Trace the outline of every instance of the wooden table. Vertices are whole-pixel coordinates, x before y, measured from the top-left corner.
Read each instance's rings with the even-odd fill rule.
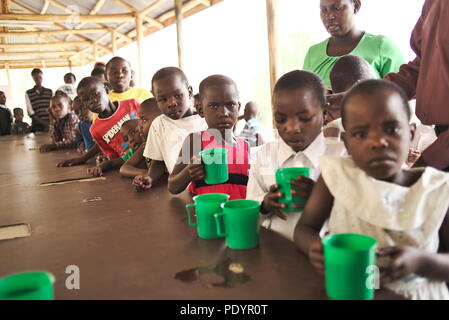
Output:
[[[259,247],[251,250],[232,250],[226,247],[224,240],[203,240],[198,238],[195,229],[188,227],[185,205],[193,202],[187,192],[175,197],[168,193],[166,186],[162,185],[144,193],[133,192],[130,180],[120,178],[116,172],[105,174],[106,180],[41,187],[42,182],[85,176],[87,166],[56,168],[56,162],[74,156],[74,151],[60,151],[44,154],[31,149],[48,140],[46,136],[30,136],[24,137],[0,137],[2,157],[0,165],[0,189],[1,195],[0,226],[25,222],[31,225],[32,233],[31,237],[0,241],[0,277],[13,273],[31,270],[45,270],[55,274],[55,299],[248,299],[252,300],[275,299],[326,299],[323,280],[312,268],[306,257],[299,253],[291,242],[269,231],[261,230]],[[66,268],[70,265],[78,266],[80,271],[80,290],[70,290],[66,289]],[[177,273],[199,267],[208,267],[197,280],[185,282],[175,278]],[[382,299],[394,299],[399,297],[388,292],[381,292],[376,297]],[[198,273],[186,272],[180,275],[184,278],[195,277]],[[222,276],[206,272],[212,270],[225,275],[225,286]],[[93,197],[100,197],[100,201],[82,202]],[[231,263],[236,267],[237,273],[228,270]]]

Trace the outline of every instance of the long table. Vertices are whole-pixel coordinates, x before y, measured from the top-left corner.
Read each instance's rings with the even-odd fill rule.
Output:
[[[46,186],[39,186],[44,182],[74,178],[85,177],[88,165],[65,168],[56,168],[57,161],[75,156],[75,152],[65,150],[44,154],[35,149],[49,138],[32,134],[24,137],[1,137],[0,188],[1,195],[0,226],[22,223],[30,223],[32,231],[31,237],[0,241],[0,277],[14,273],[35,270],[49,271],[55,275],[55,299],[232,299],[267,300],[326,299],[324,279],[314,271],[306,257],[298,252],[293,243],[272,232],[262,229],[260,233],[260,247],[249,250],[232,250],[227,248],[224,240],[203,240],[198,237],[195,228],[188,227],[185,206],[193,201],[187,192],[177,196],[169,195],[166,185],[161,185],[143,193],[133,192],[130,179],[121,179],[117,172],[105,173],[105,180]],[[66,283],[72,281],[74,273],[70,266],[75,266],[79,271],[80,289],[68,289]],[[376,293],[376,299],[400,299],[397,295],[382,290]]]

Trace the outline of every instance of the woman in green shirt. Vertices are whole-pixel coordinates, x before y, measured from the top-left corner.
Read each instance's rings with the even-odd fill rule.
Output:
[[[342,56],[349,54],[358,56],[366,60],[372,67],[378,78],[382,78],[387,74],[391,72],[397,72],[400,66],[404,63],[404,59],[400,51],[394,43],[386,37],[381,35],[376,36],[365,32],[358,29],[355,23],[355,16],[361,8],[361,0],[320,0],[321,19],[326,29],[331,37],[324,41],[311,47],[308,51],[304,63],[303,69],[314,72],[321,77],[326,87],[330,89],[330,84],[329,75],[336,61]]]

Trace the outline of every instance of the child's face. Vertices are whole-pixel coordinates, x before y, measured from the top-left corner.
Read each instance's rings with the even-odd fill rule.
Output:
[[[204,91],[201,100],[201,111],[207,123],[209,128],[219,130],[223,132],[228,129],[232,129],[237,121],[239,114],[239,110],[241,106],[235,86],[231,85],[213,85],[207,87]]]
[[[5,105],[6,103],[6,97],[4,93],[5,92],[0,91],[0,104]]]
[[[315,93],[309,88],[286,90],[281,90],[275,93],[273,99],[273,116],[275,120],[276,127],[280,136],[286,144],[290,146],[295,152],[303,151],[315,140],[320,133],[323,125],[323,108],[322,104],[316,97]]]
[[[104,85],[101,83],[97,83],[93,82],[86,87],[82,87],[78,89],[78,95],[81,99],[81,103],[89,110],[92,112],[100,114],[106,109],[109,104],[109,98],[107,94]]]
[[[142,145],[143,141],[140,130],[139,131],[140,125],[123,125],[120,131],[120,133],[125,142],[128,142],[129,147],[135,151]]]
[[[368,95],[360,94],[350,98],[345,107],[345,120],[346,132],[342,136],[348,151],[357,166],[363,170],[369,175],[380,180],[387,180],[392,179],[401,168],[407,158],[410,144],[414,135],[414,128],[409,125],[408,117],[404,109],[401,97],[393,91],[384,89],[375,95]]]
[[[55,96],[51,101],[51,110],[54,117],[58,119],[61,119],[65,117],[69,111],[69,103],[67,99],[63,97],[57,96]]]
[[[107,73],[107,77],[112,87],[113,91],[119,93],[124,92],[128,90],[130,86],[131,76],[131,70],[130,66],[128,62],[124,60],[115,60],[108,66]]]
[[[249,105],[245,106],[244,115],[244,117],[245,121],[249,121],[251,119],[256,118],[257,114],[255,107],[256,106]]]
[[[192,89],[189,85],[188,89],[185,83],[178,74],[172,74],[154,82],[153,87],[154,92],[153,93],[156,99],[158,106],[162,113],[174,120],[180,119],[186,116],[191,111],[192,95]]]
[[[146,139],[148,135],[149,130],[153,121],[154,121],[155,117],[154,115],[149,113],[145,113],[145,110],[142,110],[142,108],[139,108],[138,112],[140,120],[141,120],[139,123],[139,131],[140,131],[143,138],[144,139]]]
[[[64,82],[67,84],[74,84],[75,82],[75,78],[71,75],[68,75],[64,76]]]
[[[320,0],[320,13],[321,19],[327,31],[331,36],[336,37],[346,35],[353,27],[355,23],[354,14],[355,16],[355,8],[353,2],[350,0]]]
[[[15,117],[16,121],[20,121],[19,122],[23,120],[24,114],[23,116],[23,111],[15,111],[14,114],[14,119]]]

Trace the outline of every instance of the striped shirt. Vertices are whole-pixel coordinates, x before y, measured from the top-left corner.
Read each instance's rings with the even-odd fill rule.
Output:
[[[49,121],[49,115],[47,109],[50,105],[50,100],[53,94],[52,90],[47,88],[43,88],[42,92],[38,92],[36,86],[26,91],[26,98],[27,110],[30,117],[35,116],[42,120]]]

